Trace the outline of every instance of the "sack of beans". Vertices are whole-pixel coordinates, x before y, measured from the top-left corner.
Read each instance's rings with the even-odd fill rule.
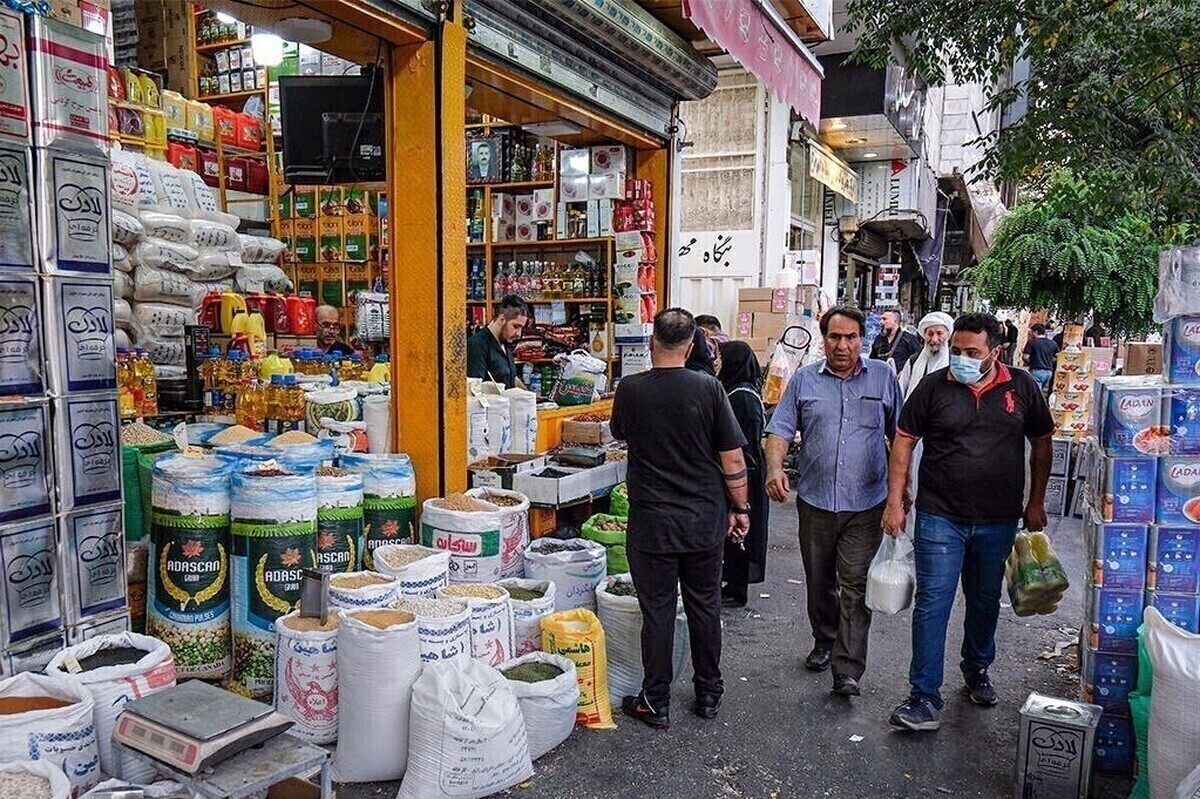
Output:
[[[555,583],[555,611],[568,610],[581,607],[594,611],[596,607],[595,589],[604,579],[607,569],[607,553],[604,545],[581,538],[563,539],[544,537],[532,542],[525,554],[525,578],[536,580],[547,580]]]
[[[151,527],[146,584],[146,631],[165,642],[173,654],[178,678],[220,679],[228,676],[231,656],[230,571],[230,464],[215,457],[192,457],[176,454],[159,457],[153,462]]]
[[[612,701],[619,704],[625,696],[636,695],[641,690],[644,677],[641,646],[642,616],[635,589],[629,574],[608,577],[596,590],[597,615],[604,629],[606,638],[607,680]],[[677,602],[676,620],[672,647],[673,677],[679,678],[688,660],[689,648],[688,628],[681,602]]]
[[[509,661],[501,666],[501,672],[508,680],[518,700],[527,732],[531,759],[536,760],[566,740],[574,728],[580,693],[575,665],[572,661],[560,655],[534,651]]]
[[[268,462],[242,472],[234,472],[231,482],[231,502],[233,642],[233,661],[229,687],[235,692],[254,698],[272,697],[275,669],[275,620],[298,607],[303,568],[316,568],[316,489],[314,473],[297,474],[286,471]]]
[[[297,610],[275,620],[276,640],[276,663],[274,693],[274,708],[295,722],[289,733],[314,744],[329,744],[337,740],[339,707],[337,665],[339,616],[331,612],[324,624],[318,618],[302,618]]]
[[[45,761],[17,760],[0,764],[0,795],[6,799],[68,799],[71,795],[71,784],[61,769],[52,763]]]
[[[100,778],[99,757],[94,719],[94,699],[84,687],[56,676],[22,672],[0,682],[0,763],[21,760],[46,761],[60,767],[71,785],[71,796],[78,796],[96,784]]]
[[[581,528],[582,535],[585,539],[597,542],[604,546],[606,550],[607,573],[611,575],[616,574],[626,574],[630,572],[626,549],[628,518],[605,514],[595,514],[586,520]]]
[[[383,608],[393,605],[399,597],[399,581],[379,573],[367,571],[358,571],[331,575],[329,583],[329,605],[331,609]]]
[[[460,666],[436,662],[424,670],[412,690],[411,731],[408,765],[396,799],[426,799],[451,795],[459,799],[480,799],[500,792],[526,780],[533,775],[526,729],[518,701],[508,681],[496,670],[477,662],[469,662]]]
[[[176,670],[171,651],[165,643],[158,639],[129,632],[116,634],[101,635],[62,650],[52,659],[46,669],[47,673],[78,684],[90,693],[95,703],[94,718],[100,761],[100,769],[105,774],[134,782],[151,782],[156,769],[114,745],[112,739],[118,716],[127,701],[156,693],[176,684]]]
[[[319,570],[332,573],[352,572],[358,569],[360,560],[358,549],[362,537],[363,519],[363,483],[361,474],[337,468],[324,466],[316,468],[317,512],[317,562]]]
[[[374,571],[399,579],[399,595],[403,597],[416,598],[433,596],[437,589],[449,584],[448,575],[450,552],[414,544],[384,544],[375,550]]]
[[[505,541],[505,520],[500,508],[494,504],[462,494],[452,494],[445,497],[429,499],[424,502],[421,518],[421,543],[425,546],[450,552],[449,578],[452,583],[484,583],[497,581],[504,574],[502,553],[507,546],[516,547],[517,530],[509,530],[511,540]]]
[[[470,609],[466,599],[425,597],[418,598],[405,597],[397,601],[395,607],[416,616],[422,663],[443,662],[463,663],[471,659]]]
[[[513,623],[510,597],[506,589],[494,584],[452,584],[438,590],[438,598],[454,597],[466,600],[470,608],[470,630],[472,658],[494,667],[509,659],[513,652]]]
[[[506,589],[510,595],[513,617],[514,643],[514,656],[521,656],[541,649],[541,634],[540,619],[554,612],[555,583],[549,581],[514,578],[499,581],[498,585]]]
[[[415,543],[413,531],[416,502],[416,482],[410,459],[404,454],[347,453],[340,458],[340,467],[362,474],[364,486],[364,529],[361,549],[363,569],[375,569],[372,553],[376,547],[386,544]]]
[[[524,553],[530,542],[529,513],[530,502],[526,496],[518,492],[492,488],[479,488],[466,491],[466,496],[490,503],[500,509],[501,531],[500,544],[501,578],[524,577]]]
[[[339,782],[370,782],[399,779],[405,772],[408,763],[410,710],[414,683],[422,670],[416,620],[412,614],[394,609],[339,611],[338,693],[339,713],[354,723],[341,726],[333,768],[333,778]]]
[[[612,708],[607,680],[606,632],[594,612],[582,608],[552,613],[541,620],[543,651],[564,656],[574,663],[580,692],[576,715],[577,723],[593,729],[613,729]]]

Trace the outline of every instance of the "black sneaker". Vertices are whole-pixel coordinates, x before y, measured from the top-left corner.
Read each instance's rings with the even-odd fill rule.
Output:
[[[996,705],[998,701],[997,693],[991,682],[987,670],[980,670],[972,674],[964,674],[968,694],[971,701],[978,705],[988,707]]]
[[[861,690],[856,679],[847,675],[835,675],[832,691],[839,696],[848,697],[857,697],[861,695]]]
[[[891,725],[900,728],[915,731],[934,731],[940,729],[940,710],[933,705],[930,701],[919,697],[910,696],[906,701],[894,710],[889,719]]]
[[[670,726],[669,714],[666,709],[657,710],[645,701],[644,694],[640,693],[636,696],[625,696],[622,701],[622,709],[625,714],[641,721],[651,727],[657,729],[666,729]]]
[[[695,702],[692,707],[693,713],[703,719],[714,719],[718,714],[722,699],[721,694],[713,693],[701,693],[697,694]]]

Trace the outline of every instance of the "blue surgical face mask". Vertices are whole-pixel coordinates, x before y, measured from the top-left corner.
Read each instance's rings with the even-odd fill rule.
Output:
[[[949,369],[956,380],[965,384],[973,384],[981,380],[983,375],[982,365],[984,361],[963,355],[951,354]]]

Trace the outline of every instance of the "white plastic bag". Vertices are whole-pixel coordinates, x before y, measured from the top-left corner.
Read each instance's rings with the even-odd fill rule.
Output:
[[[337,660],[338,641],[337,618],[332,613],[325,629],[297,630],[291,626],[300,615],[298,611],[276,619],[276,656],[274,690],[274,709],[296,722],[289,732],[302,739],[317,744],[333,743],[338,737],[338,701]],[[305,622],[319,622],[315,618]]]
[[[440,598],[430,597],[416,598],[406,597],[397,601],[395,607],[416,615],[422,663],[441,662],[465,662],[471,659],[470,632],[470,609],[466,601],[458,598]]]
[[[139,218],[115,207],[112,212],[111,224],[112,228],[112,235],[114,242],[128,246],[136,243],[145,232],[144,226]]]
[[[338,662],[339,715],[352,723],[340,726],[337,750],[333,765],[333,778],[339,782],[370,782],[400,779],[408,764],[410,707],[413,695],[413,685],[422,669],[416,619],[391,625],[381,629],[358,620],[356,614],[382,611],[340,611]]]
[[[140,217],[144,237],[148,242],[169,243],[188,246],[191,235],[188,221],[174,214],[151,211],[143,211]]]
[[[279,267],[273,264],[247,263],[236,270],[235,283],[240,290],[246,293],[266,291],[270,292],[285,293],[291,290],[292,282],[285,272]]]
[[[114,296],[128,300],[134,299],[135,291],[135,283],[134,278],[124,271],[118,270],[113,272],[113,286]]]
[[[396,577],[399,581],[399,597],[421,598],[435,595],[438,589],[448,584],[449,552],[418,545],[400,544],[385,544],[376,548],[373,562],[375,571],[385,575]],[[424,553],[425,557],[400,564],[406,560],[405,553],[419,551]],[[390,559],[394,552],[399,565],[394,565]]]
[[[560,374],[552,392],[551,399],[562,405],[590,404],[606,388],[606,364],[583,349],[577,349],[568,354],[560,354],[553,359],[560,367]]]
[[[50,799],[69,799],[71,792],[71,785],[61,769],[47,761],[16,760],[11,762],[0,764],[0,774],[25,774],[44,779],[49,783]]]
[[[241,253],[241,243],[239,239],[239,235],[233,227],[227,224],[201,219],[194,219],[189,222],[191,234],[188,243],[200,250],[210,249],[237,253]]]
[[[632,582],[628,574],[609,576],[596,590],[597,615],[605,633],[607,665],[607,682],[611,701],[618,706],[625,696],[637,695],[642,688],[644,677],[641,643],[642,613],[636,596],[625,596],[609,593],[608,588],[614,584]],[[681,602],[677,602],[676,617],[672,649],[673,679],[680,676],[687,661],[690,648],[687,623]]]
[[[533,580],[517,578],[501,579],[498,584],[511,592],[512,588],[535,590],[543,590],[543,597],[531,600],[523,600],[511,599],[513,618],[514,656],[521,656],[541,649],[541,619],[554,612],[555,583],[545,580]]]
[[[370,394],[362,399],[362,417],[366,425],[370,452],[376,454],[391,452],[391,405],[390,394]]]
[[[351,609],[382,608],[391,606],[399,597],[400,581],[395,579],[384,582],[375,582],[357,587],[350,587],[352,583],[360,582],[362,577],[380,579],[383,575],[369,571],[358,571],[331,575],[329,589],[329,605],[331,609]]]
[[[530,758],[536,760],[566,740],[574,729],[580,692],[575,665],[572,661],[560,655],[534,651],[503,664],[504,671],[525,663],[544,663],[560,668],[564,673],[554,679],[533,683],[508,680],[518,700],[528,736]]]
[[[191,309],[178,305],[162,303],[141,302],[132,311],[133,323],[137,328],[140,335],[157,338],[182,338],[185,326],[196,324],[196,313]]]
[[[197,307],[205,292],[204,284],[197,284],[183,274],[140,264],[133,273],[133,299],[139,302],[165,302],[190,307]],[[114,285],[119,289],[120,278],[124,273],[113,273],[116,280]]]
[[[0,682],[0,699],[23,697],[46,698],[68,702],[66,706],[0,715],[0,763],[19,760],[47,761],[61,767],[70,782],[73,795],[78,795],[95,785],[100,779],[99,756],[94,719],[94,701],[88,690],[79,684],[54,676],[22,672]]]
[[[1156,607],[1145,609],[1143,640],[1153,668],[1153,682],[1148,730],[1150,799],[1176,799],[1176,789],[1200,759],[1200,676],[1200,635],[1187,632],[1167,621]]]
[[[504,395],[510,402],[510,452],[521,454],[535,454],[537,450],[538,421],[536,408],[537,398],[535,393],[518,388],[506,389]]]
[[[607,550],[599,543],[580,538],[563,540],[545,537],[532,541],[525,553],[525,578],[533,580],[549,580],[555,583],[555,612],[582,607],[595,611],[596,607],[595,592],[607,573]],[[541,549],[552,544],[567,544],[571,550],[542,554]]]
[[[114,320],[117,327],[128,330],[133,327],[133,312],[129,302],[121,297],[114,298]]]
[[[1175,799],[1200,799],[1200,763],[1196,768],[1189,774],[1179,786],[1177,790]]]
[[[411,743],[408,754],[408,767],[396,799],[482,799],[526,780],[533,774],[526,729],[519,703],[508,681],[495,669],[474,661],[458,666],[442,663],[429,664],[412,690]]]
[[[238,238],[240,243],[242,260],[249,264],[266,264],[273,263],[288,247],[277,238],[239,234]]]
[[[874,612],[891,615],[901,612],[911,606],[915,590],[916,572],[913,557],[913,544],[907,533],[895,538],[886,534],[869,567],[866,589],[865,602],[867,608]]]
[[[439,589],[436,595],[440,598],[457,598],[466,600],[470,609],[471,654],[472,658],[492,666],[497,666],[511,658],[513,650],[513,623],[511,599],[506,589],[493,584],[474,584],[470,585],[452,585]],[[476,595],[480,589],[490,589],[491,596]]]

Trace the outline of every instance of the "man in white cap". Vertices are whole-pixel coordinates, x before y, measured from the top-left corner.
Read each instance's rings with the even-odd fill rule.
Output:
[[[954,320],[948,313],[934,311],[925,315],[918,324],[918,331],[924,345],[907,363],[901,365],[898,378],[905,401],[910,396],[924,377],[928,374],[949,366],[949,350],[947,343]]]

